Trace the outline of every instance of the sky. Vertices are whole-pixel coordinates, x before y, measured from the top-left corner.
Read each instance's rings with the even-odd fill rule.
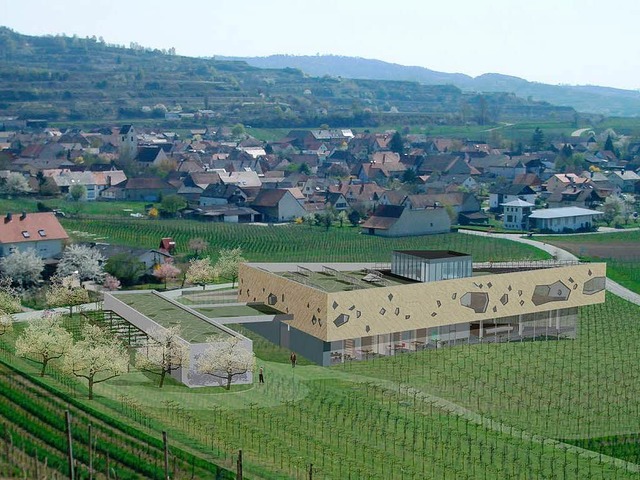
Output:
[[[165,49],[174,47],[179,55],[209,57],[216,56],[266,56],[274,54],[309,55],[328,54],[368,58],[452,73],[457,72],[475,76],[485,73],[499,73],[551,84],[597,85],[640,90],[640,0],[630,0],[397,0],[391,1],[363,0],[182,0],[177,2],[164,0],[0,0],[0,24],[23,34],[36,35],[60,34],[103,37],[106,42],[129,46],[133,42],[146,47]]]

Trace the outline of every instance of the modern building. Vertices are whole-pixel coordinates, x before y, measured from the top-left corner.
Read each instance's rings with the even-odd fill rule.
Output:
[[[471,256],[451,251],[395,251],[390,265],[305,263],[292,268],[290,264],[244,264],[240,266],[238,300],[250,304],[264,304],[292,317],[288,320],[248,323],[244,325],[282,347],[293,350],[321,365],[329,365],[349,359],[361,359],[462,343],[517,340],[534,337],[575,337],[578,307],[605,302],[606,264],[570,264],[544,261],[521,264],[472,264]]]
[[[113,333],[125,341],[130,348],[142,351],[149,342],[149,334],[155,330],[167,328],[179,324],[181,328],[181,339],[188,348],[190,354],[188,366],[172,371],[170,376],[190,387],[213,386],[225,385],[224,373],[220,371],[221,377],[201,374],[196,369],[198,359],[208,348],[231,338],[236,338],[240,346],[252,352],[253,348],[251,340],[204,315],[154,291],[129,291],[125,292],[104,292],[104,316],[101,323]],[[253,380],[253,372],[249,371],[233,378],[233,384],[251,384]]]

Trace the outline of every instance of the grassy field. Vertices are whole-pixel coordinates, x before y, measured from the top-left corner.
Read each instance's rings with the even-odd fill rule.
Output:
[[[106,218],[99,221],[87,219],[65,219],[61,222],[69,234],[76,239],[98,238],[110,243],[152,248],[156,248],[163,237],[174,237],[178,254],[188,254],[188,240],[199,237],[206,240],[210,247],[203,253],[215,258],[221,248],[242,247],[244,257],[251,261],[324,262],[390,262],[392,249],[427,249],[454,250],[472,254],[476,261],[496,261],[516,259],[543,259],[550,258],[546,253],[532,247],[505,240],[472,236],[457,233],[398,238],[385,238],[360,234],[360,229],[351,227],[333,227],[326,232],[324,228],[301,225],[263,226],[240,224],[208,223],[186,220],[111,219]]]
[[[211,456],[223,464],[239,449],[243,448],[246,478],[306,478],[310,462],[314,464],[314,478],[457,479],[543,478],[548,479],[636,479],[640,471],[637,438],[640,427],[640,330],[637,326],[640,308],[610,295],[605,304],[581,308],[578,339],[461,346],[322,368],[301,361],[295,369],[288,364],[288,353],[253,335],[259,365],[265,367],[265,384],[233,388],[229,393],[218,388],[188,389],[172,381],[160,391],[156,378],[132,368],[131,373],[98,385],[96,405],[113,408],[142,424],[162,428],[203,455]],[[78,399],[87,394],[85,386],[68,381],[66,386]],[[602,455],[573,446],[601,449]],[[37,370],[22,361],[23,368]]]
[[[59,198],[49,199],[37,199],[30,197],[17,197],[10,199],[4,198],[0,200],[0,213],[3,214],[10,212],[14,213],[23,211],[30,212],[38,212],[37,205],[40,202],[50,209],[57,209],[63,211],[67,215],[83,217],[84,216],[104,215],[118,217],[130,217],[130,213],[138,213],[145,214],[145,202],[135,202],[119,201],[115,202],[93,201],[84,201],[76,202],[69,200]]]
[[[640,294],[640,231],[621,231],[614,233],[582,235],[535,237],[538,240],[561,247],[586,260],[601,261],[607,261],[607,276],[629,289]]]

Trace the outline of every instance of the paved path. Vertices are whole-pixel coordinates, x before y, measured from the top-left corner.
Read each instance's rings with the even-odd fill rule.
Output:
[[[534,247],[545,251],[551,255],[557,260],[562,261],[577,261],[578,257],[563,249],[534,239],[534,237],[524,237],[520,234],[492,233],[470,230],[459,229],[459,233],[505,239],[530,245]]]
[[[575,261],[579,259],[576,256],[569,252],[561,248],[536,240],[535,237],[523,237],[519,234],[503,234],[482,232],[460,229],[460,233],[490,237],[501,238],[522,243],[528,244],[545,251],[551,254],[556,260],[567,261]],[[640,295],[607,278],[606,289],[612,293],[640,306]],[[611,229],[616,232],[623,232],[628,230]],[[610,232],[601,232],[604,233],[612,233]]]
[[[571,137],[579,137],[585,132],[591,130],[591,128],[583,128],[574,131],[571,133]]]

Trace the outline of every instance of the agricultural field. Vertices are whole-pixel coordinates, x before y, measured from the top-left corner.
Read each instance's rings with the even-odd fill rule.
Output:
[[[95,409],[79,401],[73,393],[75,385],[55,371],[54,378],[41,379],[24,373],[19,369],[23,361],[14,357],[4,345],[0,345],[0,430],[3,446],[3,453],[0,457],[0,477],[5,478],[66,478],[68,474],[65,411],[71,412],[76,479],[89,479],[91,474],[96,479],[114,478],[127,479],[164,479],[163,445],[157,433],[147,434],[116,419],[119,413],[103,409]],[[171,455],[172,478],[180,479],[209,478],[233,478],[232,473],[174,446]],[[61,386],[69,391],[66,395],[57,390]]]
[[[60,198],[44,199],[40,200],[28,197],[18,197],[11,199],[4,198],[0,200],[0,214],[4,215],[8,212],[16,213],[24,211],[28,212],[38,212],[38,203],[42,203],[46,208],[59,210],[70,216],[97,216],[130,217],[130,213],[139,214],[144,214],[146,204],[142,202],[118,201],[111,202],[91,201],[83,201],[77,202],[70,200]]]
[[[162,428],[203,457],[229,467],[237,451],[242,448],[246,479],[306,479],[312,463],[314,479],[358,478],[413,479],[502,479],[506,478],[585,479],[636,479],[640,473],[640,350],[639,307],[608,294],[606,303],[581,308],[577,340],[543,339],[518,343],[467,345],[349,363],[327,368],[310,365],[303,361],[294,369],[288,363],[288,352],[244,331],[255,339],[259,366],[265,367],[265,384],[233,387],[230,392],[211,387],[191,390],[172,381],[159,390],[156,378],[132,367],[130,373],[96,386],[97,399],[92,402],[85,401],[86,387],[56,374],[44,378],[79,403],[98,409],[110,408],[115,414],[156,433]],[[32,374],[37,368],[22,360],[11,360]],[[5,336],[10,351],[13,333]]]
[[[611,233],[581,235],[536,237],[536,239],[562,248],[586,260],[601,261],[607,261],[607,276],[636,293],[640,293],[640,230]]]
[[[63,219],[62,224],[70,235],[77,240],[99,239],[105,242],[150,248],[156,248],[163,237],[173,237],[176,242],[178,254],[188,254],[188,241],[194,238],[204,238],[210,247],[203,253],[216,259],[219,249],[241,247],[245,258],[251,261],[296,262],[390,262],[392,249],[425,249],[454,250],[472,254],[475,261],[496,261],[526,259],[545,259],[550,258],[546,253],[532,247],[505,240],[472,236],[455,233],[390,239],[360,234],[360,229],[349,226],[331,228],[326,232],[324,228],[301,225],[291,225],[265,226],[240,224],[206,223],[187,220],[105,219],[99,221],[84,219]]]

